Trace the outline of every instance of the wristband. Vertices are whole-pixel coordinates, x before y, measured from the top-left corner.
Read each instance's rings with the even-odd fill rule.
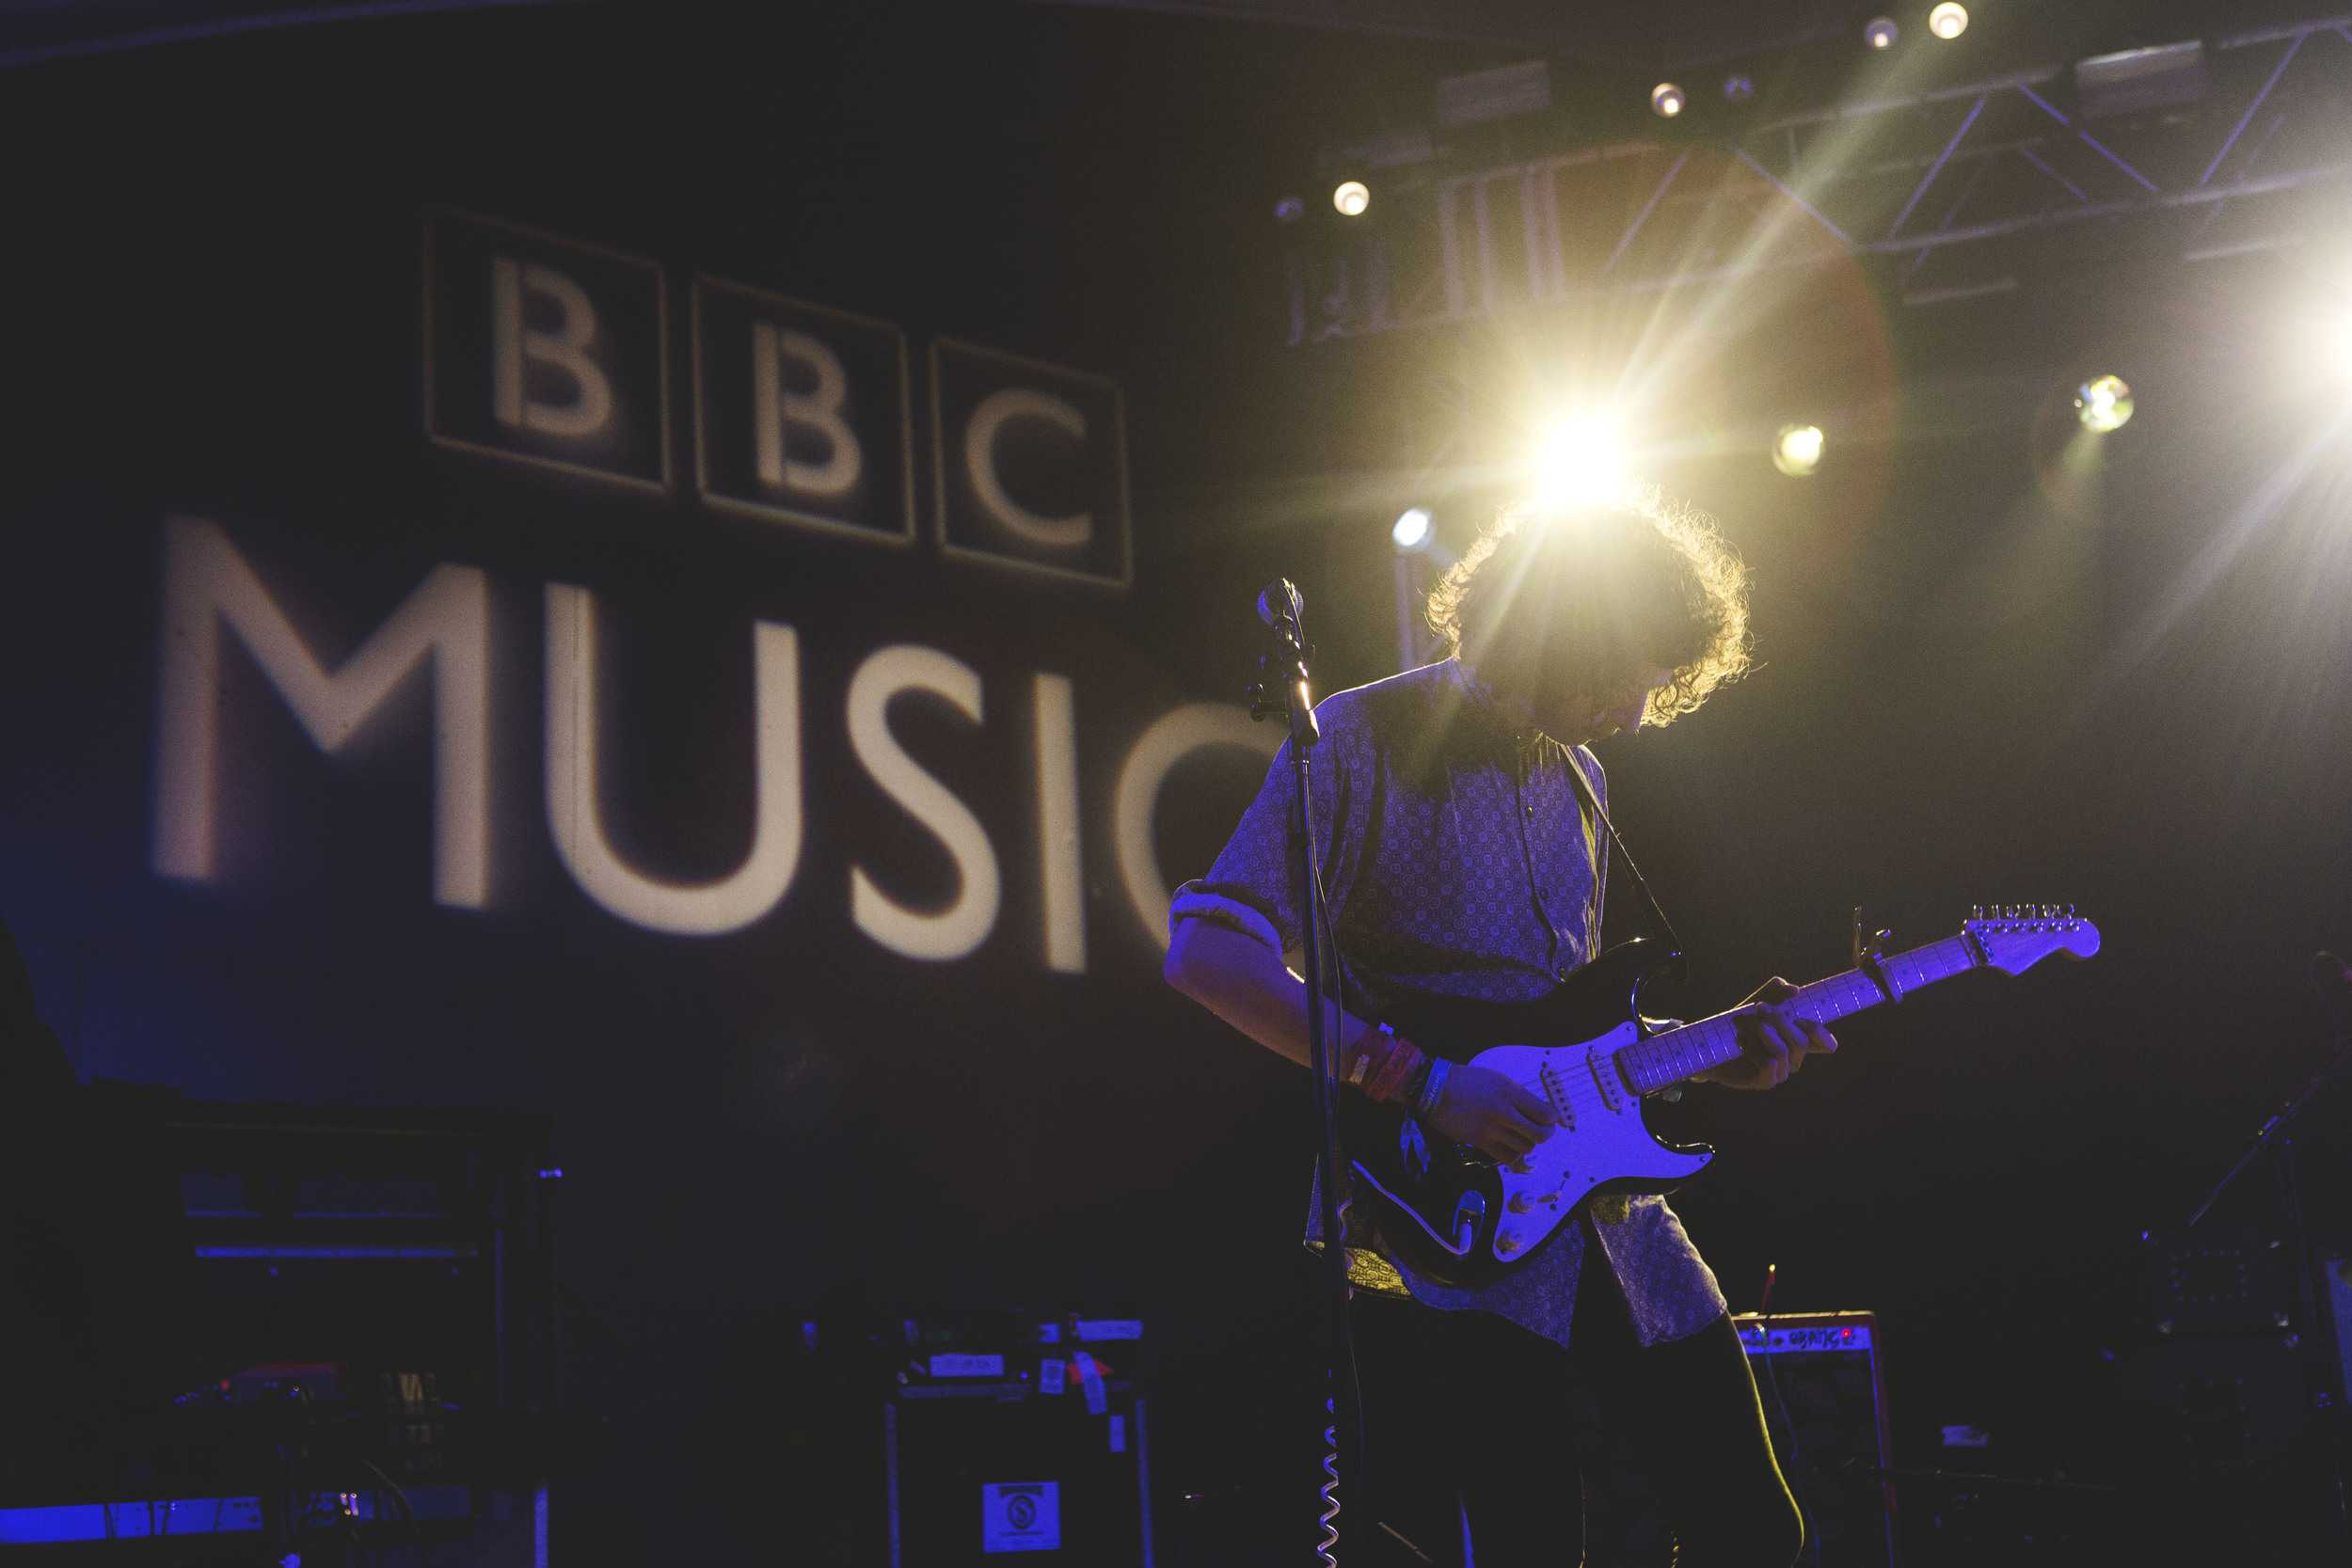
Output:
[[[1396,1043],[1393,1029],[1388,1024],[1375,1022],[1366,1027],[1357,1037],[1349,1051],[1345,1082],[1369,1092],[1368,1079],[1377,1076],[1393,1053]]]
[[[1384,1102],[1393,1099],[1425,1059],[1424,1054],[1408,1042],[1397,1038],[1383,1027],[1389,1048],[1384,1059],[1373,1065],[1363,1087],[1366,1095],[1376,1102]]]
[[[1414,1097],[1414,1114],[1424,1120],[1432,1115],[1439,1102],[1453,1064],[1444,1057],[1429,1057],[1427,1069]]]

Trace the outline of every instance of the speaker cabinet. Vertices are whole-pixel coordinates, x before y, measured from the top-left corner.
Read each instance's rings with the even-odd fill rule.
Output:
[[[1867,1311],[1820,1314],[1734,1317],[1783,1472],[1804,1513],[1809,1545],[1805,1560],[1827,1568],[1889,1568],[1894,1560],[1894,1488],[1883,1473],[1891,1467],[1891,1446],[1876,1326]]]
[[[1145,1402],[1127,1382],[1104,1382],[1102,1410],[1092,1410],[1076,1385],[1050,1395],[1026,1382],[915,1386],[899,1388],[884,1406],[890,1568],[987,1568],[1041,1552],[1039,1561],[1100,1565],[1104,1568],[1150,1568],[1153,1561]]]

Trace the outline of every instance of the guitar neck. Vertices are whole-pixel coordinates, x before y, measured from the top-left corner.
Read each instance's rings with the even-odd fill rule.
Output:
[[[1878,967],[1895,990],[1891,998],[1867,969],[1854,969],[1802,987],[1779,1006],[1795,1017],[1829,1023],[1979,966],[1982,959],[1966,936],[1955,936],[1883,958]],[[1622,1077],[1636,1094],[1648,1095],[1737,1059],[1742,1054],[1736,1025],[1742,1009],[1734,1010],[1666,1031],[1622,1048],[1615,1056]]]

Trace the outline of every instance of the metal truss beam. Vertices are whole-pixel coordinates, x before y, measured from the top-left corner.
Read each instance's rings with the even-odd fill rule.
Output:
[[[1288,248],[1288,337],[1293,345],[1468,322],[1597,296],[1726,285],[1762,274],[1845,261],[1876,269],[1892,295],[1916,305],[2031,285],[2063,232],[2096,232],[2108,256],[2200,261],[2297,245],[2322,220],[2302,210],[2316,197],[2352,185],[2352,18],[2331,17],[2208,42],[2209,87],[2192,111],[2088,122],[2070,106],[2065,70],[2054,68],[1820,109],[1750,128],[1729,143],[1608,145],[1463,173],[1434,173],[1384,194],[1381,224],[1301,230]]]

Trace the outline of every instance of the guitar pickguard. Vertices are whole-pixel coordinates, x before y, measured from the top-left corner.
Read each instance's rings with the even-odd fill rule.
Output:
[[[1613,1053],[1639,1037],[1629,1003],[1647,955],[1638,947],[1606,956],[1540,1003],[1524,1008],[1482,1007],[1470,1027],[1480,1033],[1524,1027],[1526,1037],[1574,1039],[1560,1045],[1493,1044],[1470,1052],[1432,1015],[1416,1019],[1406,1028],[1409,1038],[1439,1040],[1438,1049],[1468,1065],[1502,1072],[1551,1104],[1555,1130],[1522,1160],[1503,1166],[1451,1140],[1394,1105],[1379,1106],[1350,1096],[1344,1138],[1359,1192],[1378,1213],[1383,1243],[1420,1274],[1452,1286],[1483,1284],[1534,1252],[1598,1189],[1663,1191],[1706,1166],[1712,1151],[1667,1146],[1648,1132],[1637,1096],[1619,1079]]]

